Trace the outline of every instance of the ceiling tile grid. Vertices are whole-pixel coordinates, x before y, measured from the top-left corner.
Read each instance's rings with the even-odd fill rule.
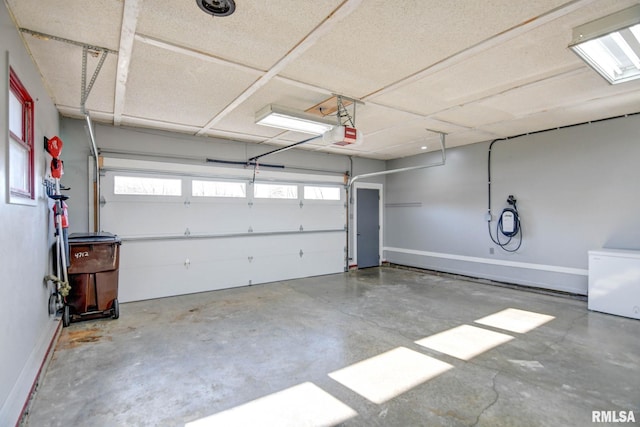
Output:
[[[380,159],[391,159],[420,153],[439,149],[437,134],[429,135],[428,129],[447,133],[447,147],[457,146],[640,111],[640,81],[610,86],[568,49],[574,27],[636,4],[637,0],[538,0],[534,2],[514,2],[510,0],[471,0],[465,1],[413,0],[391,3],[384,0],[337,0],[294,2],[287,0],[254,1],[236,0],[236,12],[228,17],[212,17],[203,13],[194,0],[114,0],[41,2],[34,0],[5,0],[17,26],[53,36],[113,49],[102,67],[86,104],[96,121],[152,128],[278,146],[300,141],[310,136],[256,125],[255,113],[269,103],[303,111],[337,94],[364,100],[356,109],[356,128],[366,136],[362,146],[337,147],[315,140],[300,148]],[[82,48],[56,39],[21,33],[62,116],[81,117]],[[87,82],[91,77],[99,59],[91,50],[87,60]],[[132,49],[120,44],[120,40],[133,42]]]

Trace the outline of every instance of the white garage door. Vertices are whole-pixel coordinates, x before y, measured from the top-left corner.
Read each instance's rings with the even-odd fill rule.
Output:
[[[185,294],[345,271],[345,192],[341,177],[318,175],[312,176],[278,172],[259,172],[254,183],[252,170],[216,168],[113,159],[104,159],[101,187],[101,229],[122,237],[119,286],[119,300],[123,302]]]

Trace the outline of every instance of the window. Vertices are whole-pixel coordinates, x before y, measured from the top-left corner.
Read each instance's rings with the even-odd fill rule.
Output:
[[[298,199],[298,191],[297,185],[274,184],[254,183],[254,197],[257,198],[282,199]]]
[[[9,177],[10,193],[12,197],[35,199],[34,156],[34,133],[33,129],[34,113],[33,100],[14,71],[10,68],[9,115]]]
[[[211,181],[210,181],[192,180],[192,197],[225,197],[246,198],[246,183],[242,182]]]
[[[340,187],[318,186],[304,186],[304,199],[311,200],[341,200],[341,191]]]
[[[181,196],[182,192],[182,180],[178,179],[156,178],[125,176],[114,176],[114,194],[127,195],[143,195],[166,196]]]

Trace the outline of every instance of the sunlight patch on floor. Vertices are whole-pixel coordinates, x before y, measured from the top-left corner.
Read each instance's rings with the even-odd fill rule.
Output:
[[[518,333],[526,333],[554,319],[554,316],[528,311],[511,308],[510,308],[474,321],[476,323],[505,330]]]
[[[416,344],[466,361],[497,346],[513,339],[514,337],[504,334],[468,325],[462,325],[416,341]]]
[[[313,427],[332,426],[343,422],[358,415],[354,410],[315,385],[307,382],[257,399],[230,409],[186,424],[185,427],[239,427],[254,426],[293,427],[306,426]]]
[[[452,365],[446,363],[404,347],[399,347],[374,357],[370,358],[333,372],[329,374],[330,377],[340,383],[374,403],[381,404],[451,369]]]

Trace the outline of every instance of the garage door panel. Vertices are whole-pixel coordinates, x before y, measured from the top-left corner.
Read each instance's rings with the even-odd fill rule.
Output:
[[[225,239],[199,240],[200,239],[173,241],[171,245],[166,242],[152,241],[125,241],[121,248],[120,281],[120,297],[123,302],[213,290],[248,285],[250,274],[248,270],[249,262],[245,249],[240,242],[224,242]],[[168,245],[172,250],[166,250]]]
[[[299,230],[300,225],[302,225],[303,217],[299,204],[295,203],[276,203],[281,201],[276,201],[271,203],[259,202],[254,203],[251,210],[251,226],[254,231],[259,232],[288,231],[292,231]]]
[[[335,229],[341,229],[345,227],[346,221],[345,208],[343,204],[332,204],[310,203],[305,203],[301,210],[303,226],[305,230],[320,230],[328,228]]]
[[[184,218],[186,209],[183,203],[172,203],[150,202],[139,203],[107,202],[101,210],[101,226],[103,230],[109,231],[116,230],[119,235],[128,237],[137,236],[155,236],[179,235],[184,234],[187,227],[187,223]]]
[[[314,276],[333,273],[338,273],[344,271],[345,263],[345,257],[346,233],[338,233],[333,233],[323,234],[321,238],[316,238],[305,241],[302,246],[303,255],[300,259],[300,270],[305,272],[307,276]]]
[[[251,223],[251,212],[249,207],[245,204],[216,205],[214,204],[192,204],[187,215],[188,227],[192,233],[210,233],[214,234],[229,233],[244,233],[248,231]]]
[[[123,241],[121,250],[119,299],[123,302],[193,293],[345,271],[345,190],[340,189],[340,200],[306,200],[303,196],[304,183],[293,184],[298,190],[298,199],[254,198],[251,184],[247,186],[246,194],[220,197],[206,188],[192,189],[193,182],[204,178],[195,178],[182,173],[176,175],[125,171],[107,171],[101,185],[101,191],[105,202],[101,208],[101,229],[120,235]],[[175,191],[175,180],[180,180],[180,197],[153,194],[137,195],[114,194],[115,176],[122,174],[140,177],[143,185],[150,183],[152,191],[166,191],[161,181],[160,190],[155,187],[155,179],[144,182],[144,178],[161,176],[169,182],[167,191]],[[147,186],[139,190],[135,179],[131,185],[132,191],[146,191]],[[292,187],[283,176],[284,187]],[[234,188],[243,188],[241,179]]]

